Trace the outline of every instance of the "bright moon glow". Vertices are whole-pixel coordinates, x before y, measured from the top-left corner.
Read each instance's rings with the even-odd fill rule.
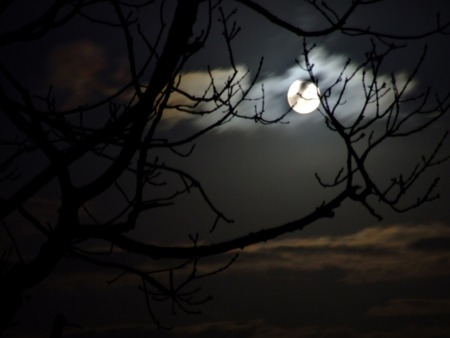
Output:
[[[298,113],[303,114],[307,114],[312,112],[317,109],[320,103],[319,94],[320,94],[319,90],[314,83],[305,81],[295,80],[289,88],[287,96],[288,102],[291,108]]]

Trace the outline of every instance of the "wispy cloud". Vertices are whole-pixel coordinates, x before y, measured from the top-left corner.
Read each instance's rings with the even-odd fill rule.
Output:
[[[309,54],[310,61],[314,66],[314,73],[322,93],[333,86],[332,92],[326,94],[328,105],[332,108],[336,105],[336,116],[342,120],[347,121],[354,119],[364,108],[366,104],[366,98],[365,94],[374,77],[373,73],[370,69],[358,67],[358,63],[354,62],[347,63],[347,56],[332,53],[323,48],[316,48]],[[248,95],[249,100],[243,101],[238,108],[240,114],[250,117],[262,108],[262,100],[258,100],[262,95],[264,88],[264,112],[263,117],[267,120],[275,120],[288,112],[287,93],[290,85],[297,80],[311,80],[309,75],[301,66],[295,65],[279,75],[266,75],[257,81]],[[366,116],[375,114],[377,109],[385,109],[394,101],[394,93],[390,74],[378,74],[376,79],[378,88],[384,87],[384,95],[380,95],[378,103],[371,102],[365,112]],[[210,81],[208,72],[194,72],[195,76],[185,75],[186,79],[182,86],[190,89],[190,94],[198,96],[203,94],[204,90],[196,84],[201,82],[203,87],[207,87]],[[323,120],[317,118],[318,112],[300,116],[296,113],[291,111],[283,120],[295,125],[300,123]],[[222,130],[233,129],[248,130],[256,130],[251,121],[237,118],[224,126]],[[407,82],[407,74],[401,72],[395,75],[397,87],[401,89]],[[211,116],[196,117],[195,123],[204,125],[211,122]],[[222,69],[217,73],[218,81],[223,83],[222,76],[226,74],[232,74],[232,69]],[[412,82],[404,93],[410,93],[416,83]],[[180,95],[175,95],[172,100],[180,103]],[[345,79],[353,76],[352,80],[344,85]],[[220,111],[212,116],[216,119],[220,118]]]
[[[427,225],[397,225],[366,228],[354,234],[342,236],[327,236],[278,240],[249,247],[245,251],[244,259],[233,268],[247,271],[258,270],[282,269],[290,271],[314,271],[335,268],[345,272],[344,281],[348,283],[370,283],[383,281],[404,280],[411,278],[424,278],[450,274],[450,250],[425,250],[416,244],[426,240],[430,241],[450,237],[450,226],[435,224]]]

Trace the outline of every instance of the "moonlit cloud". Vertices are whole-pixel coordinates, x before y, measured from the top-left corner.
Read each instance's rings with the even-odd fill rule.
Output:
[[[277,240],[267,243],[254,245],[246,249],[244,259],[235,265],[235,269],[266,271],[273,269],[280,269],[288,271],[315,271],[335,268],[345,272],[344,281],[348,283],[370,283],[383,281],[406,280],[410,278],[424,278],[448,275],[450,270],[450,250],[425,250],[417,248],[416,244],[427,239],[450,238],[450,227],[445,225],[397,225],[366,228],[354,234],[343,236],[330,236]]]
[[[242,90],[246,90],[249,86],[249,77],[247,74],[247,69],[243,66],[237,66],[236,69],[215,69],[210,72],[204,72],[198,71],[179,74],[174,81],[176,89],[170,96],[167,105],[169,107],[164,110],[163,118],[172,124],[190,119],[195,123],[199,123],[203,126],[213,122],[227,111],[227,106],[221,107],[221,102],[229,101],[231,105],[235,105],[242,97]],[[224,90],[227,84],[231,84],[235,88],[231,92]],[[209,112],[213,110],[213,114],[199,115],[195,113]],[[202,102],[202,98],[206,99]]]
[[[331,53],[323,48],[315,48],[310,54],[310,60],[314,65],[314,73],[319,82],[320,89],[322,94],[340,78],[343,80],[334,86],[328,99],[328,104],[332,107],[338,103],[338,98],[344,88],[344,80],[355,72],[356,74],[351,81],[347,83],[336,116],[342,120],[349,121],[357,116],[365,104],[365,93],[364,88],[368,86],[373,78],[373,73],[369,70],[358,69],[358,65],[351,61],[342,75],[341,73],[347,62],[347,56]],[[279,75],[270,75],[260,79],[253,87],[248,96],[249,100],[242,102],[238,108],[240,114],[250,117],[262,107],[262,101],[257,99],[261,96],[264,87],[264,113],[263,117],[267,120],[275,120],[290,110],[286,100],[286,95],[291,84],[297,80],[309,80],[309,74],[298,65],[295,65]],[[184,79],[179,87],[188,88],[191,95],[200,96],[204,93],[210,82],[209,74],[205,71],[183,74]],[[386,109],[394,99],[390,75],[382,74],[377,76],[378,86],[386,85],[387,94],[379,98],[380,109]],[[236,118],[231,122],[219,129],[224,130],[230,129],[255,130],[255,125],[250,121]],[[313,114],[299,117],[291,112],[284,119],[291,124],[296,124],[311,120],[322,121]],[[224,84],[224,79],[232,73],[232,69],[221,69],[213,72],[214,82]],[[214,119],[219,119],[221,115],[219,111],[212,116],[197,117],[192,121],[201,126],[205,126]],[[397,87],[401,88],[407,83],[407,75],[403,73],[395,74]],[[184,99],[186,104],[190,104],[189,100],[174,93],[170,101],[182,104]],[[372,103],[365,116],[376,113],[376,104]],[[416,86],[412,81],[405,93],[409,93]],[[169,116],[181,118],[183,115],[171,113]]]

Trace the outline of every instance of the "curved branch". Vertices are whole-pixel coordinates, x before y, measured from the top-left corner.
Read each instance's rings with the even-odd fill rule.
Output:
[[[150,244],[146,244],[129,238],[123,235],[106,233],[101,235],[97,234],[98,237],[109,241],[116,246],[127,251],[148,256],[154,259],[171,258],[185,258],[200,257],[216,255],[243,248],[253,244],[267,241],[288,233],[302,229],[320,219],[333,217],[335,209],[339,207],[351,194],[350,190],[346,189],[329,202],[320,206],[313,212],[301,219],[278,226],[258,231],[241,237],[215,244],[189,247],[164,247]]]

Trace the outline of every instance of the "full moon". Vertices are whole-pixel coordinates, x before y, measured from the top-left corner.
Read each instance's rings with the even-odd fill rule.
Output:
[[[287,95],[287,99],[289,104],[292,109],[298,113],[303,114],[307,114],[312,112],[317,109],[320,104],[320,100],[319,98],[320,92],[318,88],[314,83],[300,80],[296,80],[290,85]]]

